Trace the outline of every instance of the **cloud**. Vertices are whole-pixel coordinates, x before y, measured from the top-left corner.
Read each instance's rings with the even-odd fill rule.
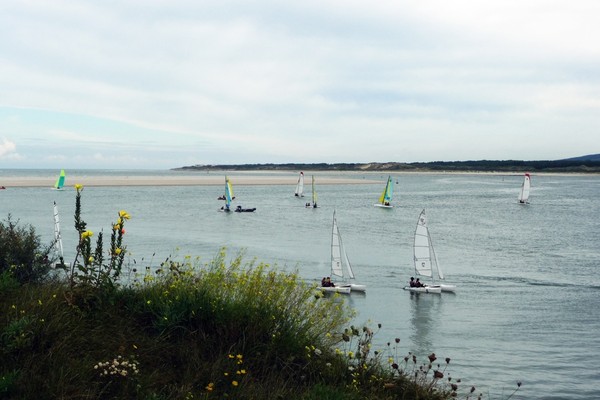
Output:
[[[19,156],[16,152],[16,144],[13,142],[5,138],[4,137],[0,143],[0,158],[14,158]]]

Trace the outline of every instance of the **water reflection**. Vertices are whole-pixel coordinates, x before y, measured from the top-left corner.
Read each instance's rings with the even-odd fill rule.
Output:
[[[412,350],[414,354],[421,355],[428,354],[434,351],[432,337],[438,321],[441,317],[441,312],[442,296],[434,294],[421,294],[410,292],[410,319],[412,328],[409,336],[414,347]]]

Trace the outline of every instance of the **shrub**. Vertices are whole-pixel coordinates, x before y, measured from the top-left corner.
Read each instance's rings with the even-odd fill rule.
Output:
[[[51,267],[50,253],[52,245],[42,246],[39,235],[36,235],[34,227],[29,225],[25,226],[19,226],[19,221],[13,221],[9,213],[7,220],[0,222],[0,274],[8,273],[14,277],[20,284],[41,282],[47,277]],[[5,276],[2,280],[8,279]]]

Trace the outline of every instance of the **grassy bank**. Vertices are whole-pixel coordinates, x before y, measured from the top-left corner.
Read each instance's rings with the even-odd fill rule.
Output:
[[[395,343],[386,351],[376,353],[371,350],[373,331],[369,328],[345,327],[352,313],[338,297],[323,297],[293,274],[279,272],[263,264],[243,266],[241,256],[227,262],[223,253],[209,264],[199,267],[190,259],[180,263],[167,261],[158,272],[139,273],[132,284],[107,293],[90,286],[72,289],[63,281],[19,285],[7,275],[3,275],[0,299],[0,324],[2,357],[0,363],[0,397],[26,399],[142,398],[149,399],[235,398],[240,399],[414,399],[442,399],[451,396],[451,386],[442,379],[444,366],[424,364],[410,358],[397,359]]]

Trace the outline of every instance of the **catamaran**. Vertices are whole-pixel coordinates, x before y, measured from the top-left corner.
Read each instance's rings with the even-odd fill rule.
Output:
[[[304,197],[304,176],[303,172],[300,172],[300,173],[297,184],[295,190],[295,196],[298,197]]]
[[[331,275],[339,277],[346,280],[354,280],[355,276],[353,272],[352,267],[344,247],[334,211],[332,229],[331,252]],[[336,287],[349,287],[351,291],[364,292],[366,291],[366,285],[346,282],[340,283],[335,283]]]
[[[529,173],[525,173],[524,178],[518,200],[520,204],[528,204],[528,201],[530,193],[531,182],[530,175]]]
[[[379,198],[378,203],[374,204],[375,207],[388,208],[392,208],[393,206],[391,204],[392,199],[393,195],[393,182],[391,176],[389,176],[385,187],[380,197]]]
[[[63,187],[65,182],[65,170],[63,169],[61,169],[59,176],[56,181],[53,188],[57,190],[62,190]]]
[[[408,286],[403,289],[414,292],[423,293],[455,292],[456,286],[452,285],[434,283],[434,271],[440,280],[445,279],[434,250],[426,220],[425,210],[421,211],[415,230],[413,250],[414,254],[414,266],[416,274],[431,278],[431,283],[424,286],[416,287]]]
[[[229,178],[225,175],[225,195],[219,199],[225,200],[225,205],[220,208],[220,211],[227,212],[231,212],[231,203],[234,198],[232,186]],[[239,204],[233,211],[240,213],[243,212],[254,212],[257,208],[244,208]]]

